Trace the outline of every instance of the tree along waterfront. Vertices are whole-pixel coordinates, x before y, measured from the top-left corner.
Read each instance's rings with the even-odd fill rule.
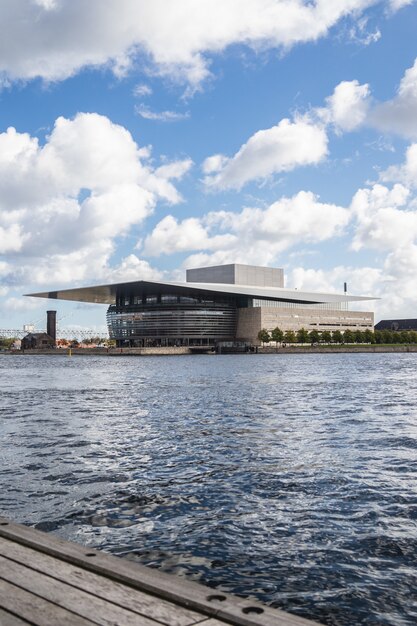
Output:
[[[266,329],[261,329],[258,334],[258,338],[263,345],[272,342],[279,344],[309,344],[313,345],[322,344],[336,344],[340,345],[353,344],[417,344],[417,331],[390,331],[392,330],[372,331],[368,329],[363,331],[359,330],[352,331],[348,329],[342,333],[341,331],[323,331],[313,330],[309,331],[304,328],[299,329],[296,333],[292,331],[283,332],[280,328],[276,327],[271,332]]]

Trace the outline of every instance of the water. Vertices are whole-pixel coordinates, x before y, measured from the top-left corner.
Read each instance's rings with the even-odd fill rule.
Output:
[[[408,625],[417,623],[417,354],[318,354],[166,357],[78,357],[0,356],[0,514],[58,535],[240,595],[247,595],[288,611],[334,625],[373,624]]]

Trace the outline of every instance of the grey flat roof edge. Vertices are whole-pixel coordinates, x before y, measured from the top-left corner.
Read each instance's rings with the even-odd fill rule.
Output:
[[[115,302],[116,294],[120,289],[127,290],[133,286],[154,287],[164,290],[168,293],[170,288],[178,288],[186,292],[210,292],[220,294],[240,295],[260,299],[305,303],[338,303],[376,300],[380,298],[369,296],[359,296],[331,293],[311,292],[294,289],[215,283],[166,282],[142,280],[119,283],[98,285],[77,288],[52,290],[45,292],[25,294],[25,296],[105,304],[111,304]]]

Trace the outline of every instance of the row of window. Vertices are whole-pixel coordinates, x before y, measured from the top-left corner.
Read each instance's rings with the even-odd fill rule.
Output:
[[[220,300],[204,296],[198,297],[199,296],[194,297],[172,294],[140,294],[138,295],[126,294],[121,296],[118,296],[116,304],[118,306],[129,306],[140,305],[147,306],[181,304],[196,305],[205,304],[210,305],[230,303],[232,301],[228,298],[223,298]]]
[[[312,314],[307,316],[292,314],[280,314],[279,318],[276,318],[279,326],[279,319],[289,319],[294,320],[301,323],[305,319],[310,323],[308,320],[314,319],[318,319],[320,324],[323,324],[322,320],[327,320],[330,322],[334,320],[338,322],[340,321],[349,322],[357,322],[362,321],[372,323],[372,315],[367,315],[365,314],[352,316],[346,315],[339,315],[335,316],[327,315],[316,315]],[[271,317],[267,315],[262,316],[266,319]],[[274,316],[271,318],[274,319]]]
[[[233,338],[236,330],[236,309],[232,307],[225,307],[221,309],[217,306],[212,309],[208,308],[195,307],[195,309],[177,308],[170,310],[157,309],[151,310],[145,310],[129,313],[113,305],[108,308],[107,319],[110,336],[115,339],[121,339],[127,337],[198,337]]]
[[[125,294],[117,297],[117,306],[127,306],[142,305],[147,306],[171,304],[202,304],[213,305],[217,303],[224,304],[234,301],[234,297],[222,297],[220,301],[218,298],[207,296],[197,296],[193,297],[174,294],[141,294],[137,295],[131,294]],[[322,310],[347,310],[347,303],[336,302],[332,303],[310,303],[290,302],[271,300],[265,300],[257,298],[249,299],[244,296],[242,306],[251,306],[255,308],[261,307],[276,308],[284,308],[297,309],[302,308]]]

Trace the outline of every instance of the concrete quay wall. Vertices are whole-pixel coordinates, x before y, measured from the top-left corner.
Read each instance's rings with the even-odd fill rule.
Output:
[[[81,355],[86,356],[127,356],[166,355],[185,355],[193,353],[188,347],[172,347],[150,348],[96,348],[71,348],[71,356]],[[8,354],[40,355],[55,356],[69,356],[70,348],[59,349],[37,349],[12,351]]]
[[[337,346],[289,346],[276,348],[275,346],[257,347],[256,352],[248,352],[247,355],[262,354],[323,354],[346,353],[417,353],[417,345],[405,345],[398,344],[394,345],[367,345]],[[125,348],[99,349],[71,349],[71,356],[148,356],[189,355],[194,353],[189,348],[185,347],[181,347],[173,348]],[[69,349],[33,349],[29,350],[9,351],[1,353],[3,355],[30,355],[69,356]],[[215,352],[209,352],[205,354],[215,355]],[[244,354],[240,352],[237,354]]]
[[[258,347],[257,354],[318,354],[323,353],[327,354],[338,353],[398,353],[417,352],[417,345],[400,344],[390,345],[368,345],[337,346],[289,346],[276,348],[271,346],[265,347]]]
[[[184,355],[191,354],[191,350],[187,347],[147,347],[145,348],[115,348],[109,349],[108,354],[113,356],[128,355],[173,355]]]

